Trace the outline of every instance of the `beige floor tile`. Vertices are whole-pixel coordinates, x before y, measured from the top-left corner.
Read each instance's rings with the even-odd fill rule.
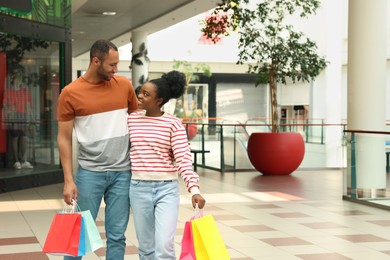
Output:
[[[389,227],[390,211],[370,207],[341,200],[342,191],[338,185],[341,181],[340,171],[304,171],[291,177],[273,182],[271,178],[256,177],[253,173],[225,173],[223,179],[218,172],[204,170],[202,193],[207,201],[204,213],[213,215],[222,237],[233,260],[266,259],[305,259],[312,260],[327,256],[343,259],[390,259],[390,236]],[[55,212],[61,209],[64,205],[62,198],[62,183],[26,190],[0,194],[0,238],[35,237],[39,243],[7,246],[0,246],[0,260],[2,254],[26,252],[40,252]],[[177,232],[175,239],[175,250],[180,256],[180,244],[185,221],[189,220],[195,213],[191,206],[191,196],[180,181],[181,199]],[[126,234],[128,247],[137,246],[137,241],[131,216]],[[98,228],[104,238],[104,202],[98,214]],[[88,254],[83,260],[105,259],[104,255]],[[128,254],[125,259],[138,259],[137,254]],[[49,259],[62,259],[62,257],[48,256]],[[291,184],[287,185],[288,180],[294,180]],[[253,185],[261,181],[261,185]],[[326,183],[325,187],[320,183]],[[319,188],[322,192],[318,193]]]

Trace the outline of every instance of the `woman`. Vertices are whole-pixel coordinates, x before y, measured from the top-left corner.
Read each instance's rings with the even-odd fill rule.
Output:
[[[129,195],[137,237],[139,243],[138,250],[140,259],[175,259],[174,237],[178,218],[179,202],[179,196],[178,173],[182,177],[188,190],[192,195],[192,204],[195,209],[196,205],[201,209],[205,206],[205,199],[200,195],[198,182],[200,177],[192,170],[192,159],[185,130],[181,121],[175,116],[165,113],[160,109],[172,98],[178,98],[183,95],[186,83],[184,74],[177,71],[171,71],[160,78],[149,81],[142,86],[138,96],[138,107],[142,110],[130,114],[128,121],[131,147],[130,152],[132,175]]]

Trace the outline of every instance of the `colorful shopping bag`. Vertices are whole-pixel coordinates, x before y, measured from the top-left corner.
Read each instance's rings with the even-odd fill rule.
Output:
[[[80,236],[78,248],[78,252],[77,256],[84,256],[86,252],[85,243],[85,222],[83,217],[81,215],[81,223]]]
[[[196,260],[196,258],[194,248],[194,244],[192,232],[192,226],[191,221],[186,221],[185,223],[183,235],[181,243],[181,249],[180,260]]]
[[[78,213],[56,213],[51,224],[43,249],[43,252],[53,254],[59,255],[63,255],[80,256],[85,254],[85,243],[83,243],[83,234],[82,215]]]
[[[191,221],[192,225],[192,229],[196,259],[197,260],[216,260],[214,259],[223,260],[230,260],[230,257],[228,253],[224,242],[221,236],[217,226],[214,219],[211,215],[208,215],[195,219]]]
[[[85,226],[85,251],[88,252],[92,252],[104,246],[104,243],[101,237],[94,220],[89,210],[81,212],[82,216]]]

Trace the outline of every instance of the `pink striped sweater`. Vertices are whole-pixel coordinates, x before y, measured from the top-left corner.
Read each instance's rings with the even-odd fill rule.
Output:
[[[144,115],[144,111],[136,111],[129,115],[128,120],[128,124],[130,136],[130,154],[132,175],[132,179],[137,180],[173,180],[178,178],[179,173],[188,189],[192,195],[199,193],[199,184],[198,186],[199,177],[197,173],[193,171],[192,164],[192,159],[184,126],[180,120],[174,116],[166,113],[160,117],[149,117]]]

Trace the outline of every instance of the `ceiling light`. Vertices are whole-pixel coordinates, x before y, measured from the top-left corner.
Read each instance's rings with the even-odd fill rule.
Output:
[[[110,12],[106,11],[108,12],[103,12],[102,15],[112,16],[116,15],[116,12]]]

